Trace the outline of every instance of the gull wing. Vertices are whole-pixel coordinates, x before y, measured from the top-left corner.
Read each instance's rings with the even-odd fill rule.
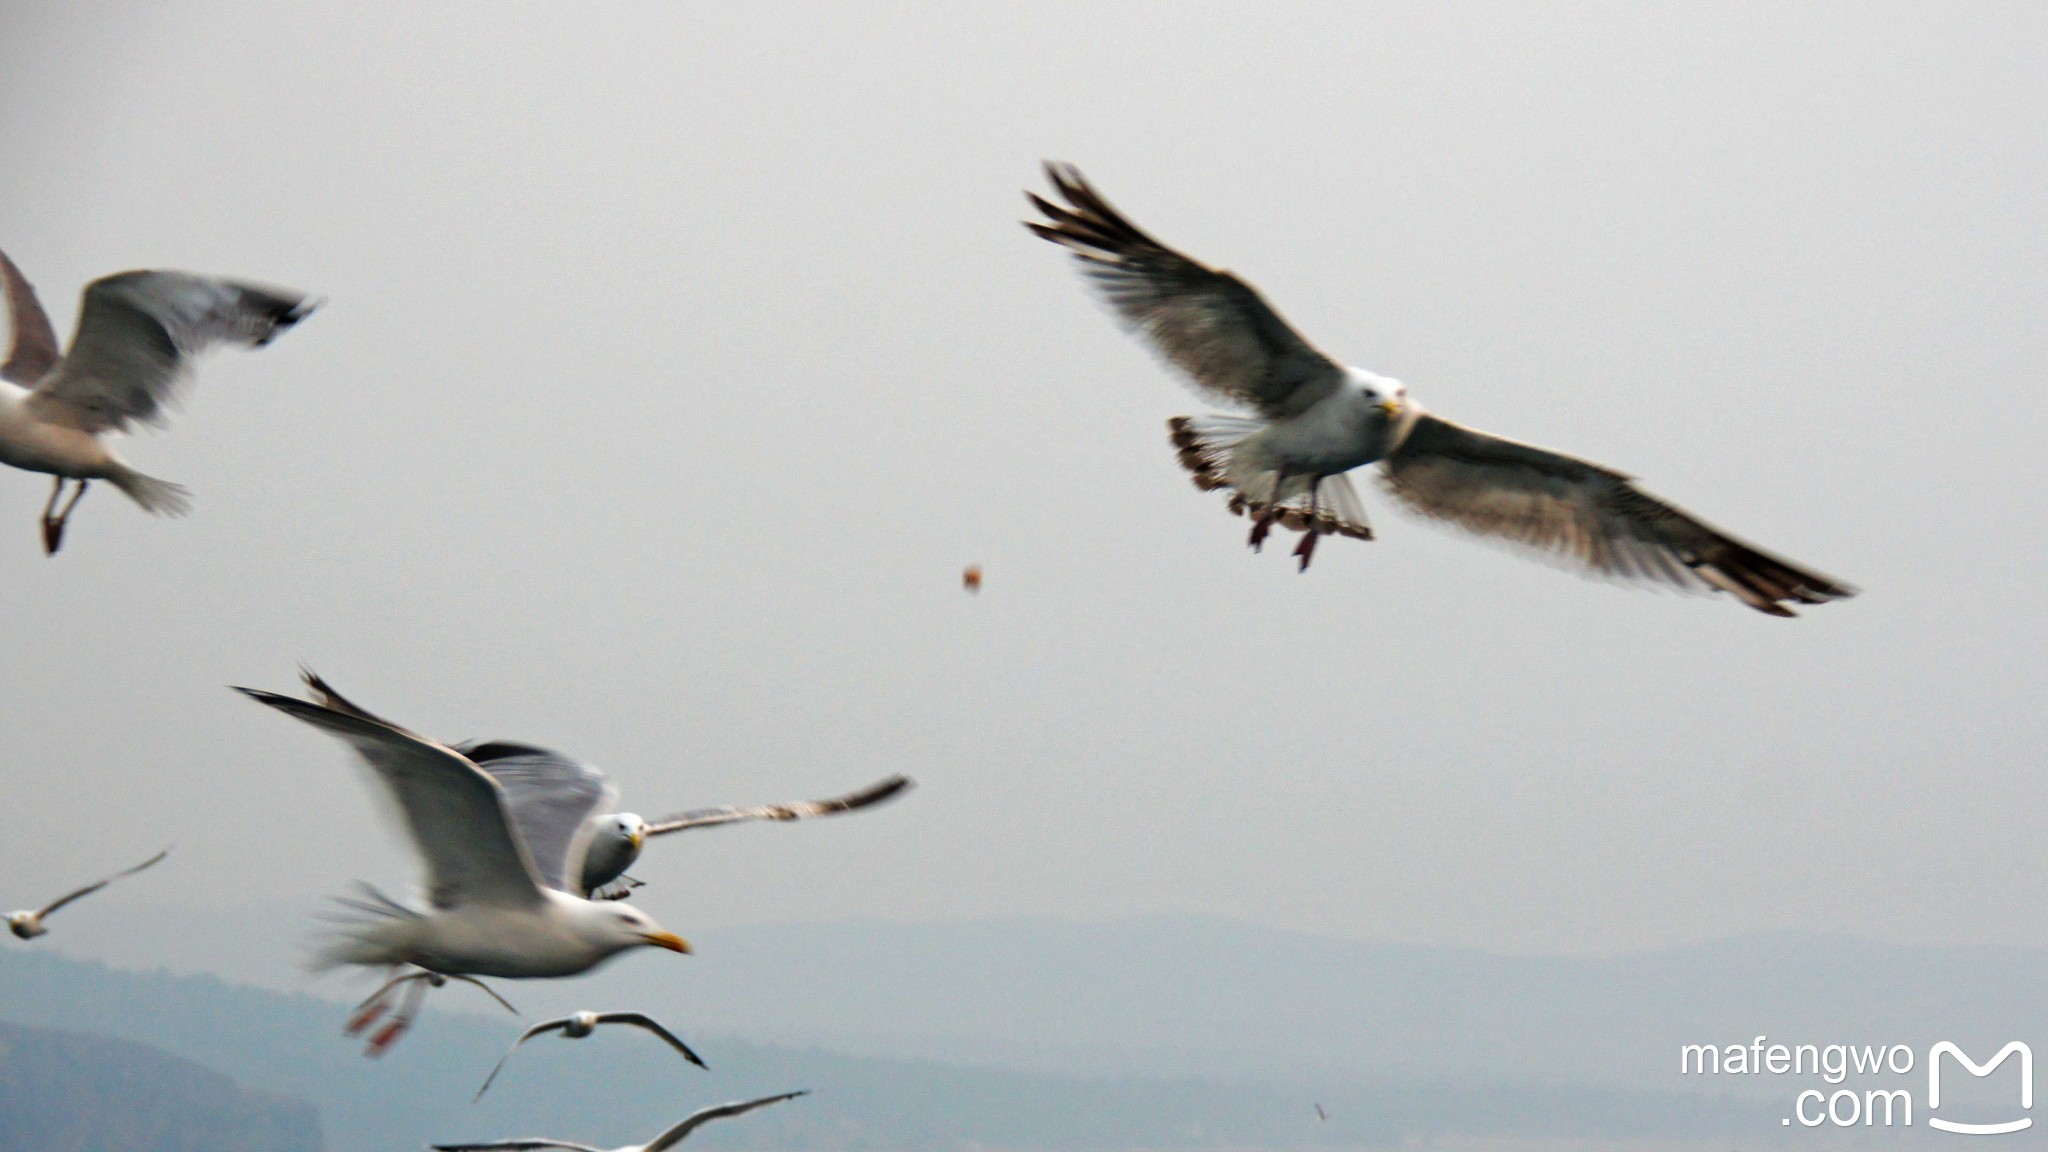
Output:
[[[739,1115],[757,1108],[807,1095],[808,1089],[751,1100],[730,1102],[700,1110],[663,1133],[645,1146],[642,1152],[662,1152],[685,1139],[696,1128],[709,1121]]]
[[[1195,389],[1219,401],[1250,407],[1272,420],[1299,414],[1335,390],[1343,375],[1342,368],[1307,342],[1250,285],[1226,271],[1204,265],[1168,247],[1137,228],[1100,196],[1072,165],[1046,163],[1046,173],[1066,208],[1028,192],[1029,200],[1050,222],[1025,222],[1030,231],[1069,250],[1096,288],[1126,326],[1146,338],[1163,358],[1182,372]]]
[[[1406,439],[1381,462],[1386,489],[1415,511],[1480,534],[1522,546],[1591,574],[1697,590],[1725,590],[1760,612],[1778,616],[1796,615],[1785,603],[1818,604],[1855,595],[1856,589],[1752,546],[1639,489],[1627,475],[1584,460],[1480,432],[1425,414],[1418,419]]]
[[[572,879],[581,877],[584,857],[594,828],[590,826],[591,817],[610,810],[618,795],[599,769],[545,748],[494,739],[458,745],[457,750],[490,774],[502,788],[513,827],[547,886],[581,896],[581,890],[570,886]]]
[[[522,1138],[510,1140],[482,1143],[454,1144],[435,1144],[429,1146],[437,1152],[534,1152],[538,1150],[557,1149],[567,1152],[604,1152],[594,1147],[584,1144],[541,1138]]]
[[[27,401],[31,412],[39,420],[66,425],[90,433],[127,430],[136,423],[161,424],[164,406],[190,376],[192,358],[216,344],[229,343],[261,347],[316,308],[296,292],[172,271],[133,271],[95,280],[84,292],[79,321],[67,356]]]
[[[116,880],[138,873],[156,864],[166,857],[171,849],[167,848],[140,864],[102,879],[59,898],[36,913],[37,917],[45,917],[74,901],[103,889]]]
[[[13,330],[12,342],[7,359],[0,363],[0,378],[26,386],[32,386],[42,379],[60,359],[60,350],[54,330],[30,283],[6,254],[0,251],[0,286],[4,292]]]
[[[650,836],[736,822],[766,819],[788,821],[835,814],[867,807],[887,801],[914,785],[914,781],[898,773],[858,791],[834,798],[783,805],[733,806],[693,810],[674,814],[647,825],[646,834]]]
[[[708,1070],[708,1065],[682,1040],[652,1018],[642,1013],[622,1011],[600,1013],[597,1018],[599,1024],[624,1024],[638,1027],[651,1033],[662,1039],[691,1063]]]
[[[452,749],[355,708],[308,672],[307,683],[324,702],[316,703],[245,687],[237,691],[345,740],[395,795],[415,847],[426,864],[428,896],[435,907],[445,909],[467,904],[533,907],[544,901],[536,871],[512,831],[501,788],[481,769]]]

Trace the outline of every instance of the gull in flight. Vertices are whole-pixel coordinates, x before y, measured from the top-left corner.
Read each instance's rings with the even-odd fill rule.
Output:
[[[343,901],[357,914],[318,957],[320,966],[416,967],[438,975],[549,978],[580,974],[629,949],[655,947],[687,954],[689,945],[631,906],[589,901],[569,889],[581,867],[588,811],[561,810],[558,825],[517,829],[508,813],[504,788],[460,752],[387,722],[354,705],[309,671],[303,673],[312,701],[243,687],[240,692],[344,740],[392,793],[426,871],[427,908],[408,907],[370,890],[373,901]]]
[[[686,1139],[696,1128],[709,1121],[739,1115],[757,1108],[810,1094],[804,1090],[744,1101],[731,1102],[699,1110],[645,1144],[624,1146],[610,1152],[662,1152]],[[438,1144],[430,1146],[438,1152],[536,1152],[553,1149],[569,1152],[604,1152],[590,1145],[546,1138],[525,1138],[484,1143]]]
[[[1032,232],[1069,250],[1122,323],[1142,337],[1203,396],[1251,411],[1249,416],[1211,414],[1170,420],[1171,440],[1199,489],[1230,488],[1230,510],[1253,519],[1249,542],[1256,551],[1276,523],[1302,534],[1294,553],[1305,571],[1323,534],[1373,539],[1360,501],[1346,472],[1378,461],[1385,489],[1411,510],[1482,536],[1513,543],[1593,575],[1731,594],[1753,609],[1775,616],[1794,616],[1788,603],[1817,604],[1854,595],[1855,589],[1741,541],[1635,486],[1630,476],[1595,463],[1467,428],[1426,412],[1399,381],[1335,362],[1305,340],[1246,282],[1226,271],[1204,265],[1156,241],[1120,214],[1070,165],[1047,163],[1046,172],[1063,205],[1026,193],[1045,220],[1025,223]]]
[[[29,940],[48,933],[42,920],[68,904],[99,891],[116,880],[138,873],[155,865],[166,857],[170,849],[167,848],[142,863],[69,893],[38,910],[27,910],[12,912],[6,916],[6,924],[14,935],[23,940]]]
[[[512,1054],[530,1038],[551,1031],[560,1031],[567,1039],[581,1039],[592,1035],[598,1026],[606,1024],[623,1024],[642,1028],[661,1038],[693,1065],[708,1069],[708,1065],[683,1041],[646,1014],[635,1012],[603,1012],[580,1011],[568,1016],[536,1024],[524,1031],[499,1061],[473,1099],[473,1103],[487,1091]]]
[[[105,440],[138,424],[162,425],[166,406],[191,374],[193,359],[215,344],[230,343],[262,347],[318,307],[292,291],[174,271],[132,271],[100,278],[86,287],[70,349],[63,353],[32,286],[4,253],[0,253],[0,279],[13,325],[12,347],[0,368],[0,464],[54,475],[53,489],[42,518],[43,544],[49,556],[60,549],[67,521],[93,480],[106,479],[151,514],[178,516],[189,510],[189,492],[179,485],[139,473],[116,456]],[[68,502],[58,507],[69,481],[77,482]]]
[[[883,803],[913,786],[913,780],[899,773],[848,795],[800,803],[708,808],[678,813],[650,822],[631,812],[614,812],[592,817],[580,875],[581,893],[622,895],[639,884],[626,878],[624,891],[610,888],[638,858],[647,839],[682,831],[754,820],[793,821],[857,810]],[[618,796],[599,769],[551,750],[512,741],[490,740],[457,745],[457,750],[491,774],[505,791],[513,822],[523,831],[530,824],[559,828],[567,826],[566,811],[607,812]]]

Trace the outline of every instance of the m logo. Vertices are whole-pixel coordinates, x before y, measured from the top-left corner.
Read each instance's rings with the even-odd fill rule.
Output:
[[[1984,1065],[1976,1064],[1953,1043],[1944,1041],[1933,1046],[1928,1057],[1929,1078],[1928,1111],[1940,1107],[1941,1094],[1941,1058],[1944,1053],[1952,1055],[1963,1068],[1975,1077],[1986,1077],[2016,1051],[2019,1055],[2021,1081],[2020,1104],[2023,1111],[2032,1107],[2032,1066],[2031,1049],[2024,1043],[2014,1040],[2000,1050],[1994,1058]],[[2031,1116],[1996,1124],[1966,1124],[1930,1117],[1927,1123],[1942,1131],[1978,1135],[2002,1134],[2022,1130],[2031,1126]]]

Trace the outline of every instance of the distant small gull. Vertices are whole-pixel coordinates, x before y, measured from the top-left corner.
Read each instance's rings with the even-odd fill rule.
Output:
[[[396,726],[355,706],[309,671],[303,674],[313,702],[244,687],[244,694],[345,740],[393,794],[426,870],[428,909],[410,908],[370,890],[375,900],[344,902],[358,914],[318,957],[320,965],[413,966],[441,975],[547,978],[580,974],[623,951],[650,946],[686,954],[689,945],[631,906],[589,901],[570,891],[587,838],[575,835],[589,813],[570,809],[557,814],[565,826],[515,830],[502,788],[483,770],[456,750]]]
[[[740,1115],[757,1108],[807,1095],[805,1090],[745,1101],[732,1102],[700,1110],[645,1144],[624,1146],[610,1152],[661,1152],[681,1142],[697,1128],[708,1121]],[[438,1152],[535,1152],[547,1149],[558,1149],[567,1152],[605,1152],[590,1145],[546,1138],[523,1138],[484,1143],[438,1144],[430,1146]]]
[[[70,903],[101,890],[114,881],[140,872],[155,865],[166,857],[171,849],[167,848],[142,863],[69,893],[38,910],[12,912],[6,918],[6,923],[14,935],[25,941],[46,934],[48,930],[42,923],[45,918]]]
[[[182,515],[190,506],[184,487],[139,473],[117,457],[105,440],[136,425],[164,423],[164,408],[191,374],[193,358],[217,343],[262,347],[318,307],[288,290],[174,271],[132,271],[101,278],[86,286],[69,352],[60,355],[57,338],[30,284],[6,254],[0,252],[0,277],[14,329],[10,354],[0,365],[0,464],[54,475],[53,489],[41,521],[46,555],[58,552],[69,517],[94,479],[108,480],[151,514]],[[78,482],[68,502],[58,509],[68,480]]]
[[[883,803],[915,785],[911,779],[898,773],[848,795],[799,803],[707,808],[677,813],[650,823],[635,813],[617,812],[592,816],[582,859],[581,890],[584,894],[624,895],[614,885],[637,860],[647,838],[688,830],[756,820],[792,821],[858,810]],[[456,749],[491,774],[505,791],[509,811],[522,836],[531,840],[548,830],[569,827],[569,812],[602,812],[617,801],[617,793],[600,769],[552,750],[507,740],[486,740],[456,745]],[[636,881],[625,880],[625,890],[638,886]]]
[[[603,1012],[581,1011],[568,1016],[536,1024],[521,1034],[493,1069],[472,1101],[480,1100],[514,1052],[530,1038],[551,1031],[560,1031],[566,1039],[588,1038],[600,1025],[615,1024],[635,1026],[651,1032],[665,1041],[687,1060],[701,1068],[709,1068],[702,1059],[680,1039],[652,1018],[642,1013],[621,1011]]]
[[[1047,163],[1046,172],[1063,205],[1026,193],[1045,220],[1026,222],[1032,232],[1067,249],[1123,324],[1142,337],[1202,395],[1252,412],[1249,416],[1210,414],[1169,420],[1172,442],[1199,489],[1230,488],[1230,510],[1254,519],[1248,542],[1257,550],[1275,523],[1303,533],[1294,552],[1305,572],[1321,535],[1373,538],[1347,472],[1378,461],[1386,490],[1417,513],[1601,576],[1703,591],[1724,590],[1763,614],[1793,616],[1789,603],[1818,604],[1855,595],[1855,589],[1745,543],[1637,487],[1630,476],[1591,462],[1467,428],[1427,413],[1397,380],[1337,363],[1304,339],[1249,283],[1165,246],[1123,217],[1070,165]]]

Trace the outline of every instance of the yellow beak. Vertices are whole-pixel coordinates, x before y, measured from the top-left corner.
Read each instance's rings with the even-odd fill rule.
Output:
[[[682,938],[671,933],[663,932],[644,935],[642,938],[647,944],[683,954],[690,954],[692,950],[689,944]]]
[[[1389,399],[1382,402],[1381,408],[1386,414],[1391,416],[1399,413],[1401,406],[1399,401],[1394,399]]]

